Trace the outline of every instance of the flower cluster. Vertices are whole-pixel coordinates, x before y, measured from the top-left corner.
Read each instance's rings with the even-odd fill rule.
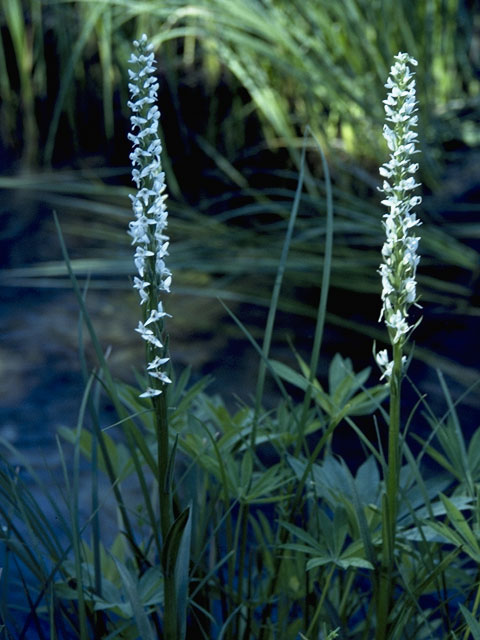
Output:
[[[130,196],[135,219],[129,224],[129,233],[136,248],[134,256],[135,265],[138,272],[133,285],[138,291],[144,311],[143,322],[139,322],[136,330],[146,342],[148,358],[147,372],[152,379],[151,384],[140,397],[153,397],[161,394],[163,386],[171,381],[163,369],[169,360],[162,336],[163,330],[163,320],[166,316],[158,293],[170,291],[172,276],[164,261],[168,253],[169,238],[165,233],[167,221],[165,174],[162,170],[160,155],[162,147],[158,134],[159,109],[156,105],[159,86],[154,74],[155,68],[153,46],[147,43],[146,34],[133,43],[136,50],[129,59],[129,90],[131,98],[128,105],[132,113],[131,118],[132,132],[127,135],[133,144],[133,150],[129,156],[132,164],[132,178],[137,188],[137,193]]]
[[[415,147],[418,133],[411,129],[417,125],[415,84],[414,75],[407,64],[417,65],[417,61],[405,53],[400,53],[395,56],[395,60],[385,87],[390,90],[384,105],[387,123],[384,127],[383,134],[390,151],[390,158],[380,169],[380,174],[384,178],[382,190],[386,197],[382,202],[388,209],[383,222],[386,234],[386,239],[382,249],[383,262],[379,269],[382,281],[382,299],[383,303],[380,319],[384,318],[392,345],[403,345],[408,335],[414,327],[408,324],[408,308],[417,301],[416,286],[416,270],[419,260],[417,253],[419,238],[413,235],[413,229],[422,223],[411,210],[422,201],[420,197],[411,192],[420,185],[415,181],[414,175],[418,169],[418,164],[412,161],[412,156],[418,152]],[[386,378],[391,376],[393,364],[389,359],[387,351],[383,350],[377,354],[376,359]]]

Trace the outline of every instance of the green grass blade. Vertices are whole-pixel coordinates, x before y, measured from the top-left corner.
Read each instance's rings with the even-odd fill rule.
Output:
[[[60,118],[68,91],[73,80],[75,68],[81,58],[82,53],[95,27],[95,25],[100,16],[105,9],[105,2],[100,2],[90,6],[90,13],[81,30],[80,34],[72,48],[70,42],[70,48],[71,54],[67,62],[66,67],[60,80],[60,86],[49,128],[45,145],[44,156],[44,161],[48,166],[51,162],[55,141],[57,135]]]
[[[480,640],[480,624],[477,619],[475,619],[471,612],[467,608],[460,604],[460,609],[466,621],[469,630],[474,640]],[[468,636],[469,635],[465,635],[463,639],[467,640]]]
[[[138,590],[138,582],[125,565],[120,562],[117,558],[113,557],[116,566],[124,589],[132,608],[135,621],[142,640],[155,640],[155,636],[151,625],[140,598]]]
[[[300,164],[300,169],[295,197],[293,202],[277,272],[272,293],[262,347],[262,358],[259,364],[259,368],[256,388],[255,407],[255,413],[251,435],[251,445],[253,449],[255,448],[258,420],[264,389],[265,379],[273,332],[278,303],[293,233],[300,203],[301,195],[303,187],[304,175],[304,169],[306,153],[306,133],[305,135]]]

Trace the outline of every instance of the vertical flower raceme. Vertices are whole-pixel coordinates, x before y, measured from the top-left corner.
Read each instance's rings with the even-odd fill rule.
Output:
[[[138,192],[130,197],[135,218],[129,225],[129,233],[135,246],[134,261],[138,274],[134,279],[134,288],[138,290],[144,317],[136,329],[146,343],[147,351],[147,372],[152,380],[140,397],[153,397],[161,395],[164,385],[171,382],[164,368],[169,359],[164,338],[164,319],[167,315],[163,309],[161,294],[170,291],[172,275],[165,263],[165,258],[168,254],[169,239],[166,234],[167,220],[165,175],[162,169],[160,156],[162,147],[158,134],[159,109],[156,104],[159,85],[154,75],[155,69],[153,46],[148,43],[145,33],[138,41],[134,41],[135,50],[129,60],[129,90],[131,98],[128,105],[132,113],[131,118],[132,131],[127,135],[134,145],[130,157],[132,168],[132,177]]]
[[[380,174],[384,179],[381,191],[386,195],[382,202],[388,209],[383,222],[386,234],[386,239],[382,249],[383,262],[379,270],[382,281],[382,308],[380,319],[384,318],[392,345],[402,347],[413,327],[408,321],[408,308],[417,301],[416,284],[416,270],[419,260],[417,253],[419,238],[414,235],[416,227],[421,224],[412,209],[421,202],[421,197],[412,193],[419,186],[414,177],[419,165],[413,161],[413,155],[419,152],[416,148],[417,132],[412,129],[417,126],[415,82],[414,75],[408,65],[417,65],[417,61],[405,53],[398,53],[385,86],[390,91],[384,103],[387,124],[384,125],[383,134],[390,152],[390,158],[380,169]],[[385,349],[377,354],[376,360],[383,372],[382,377],[389,379],[392,373],[393,363]]]

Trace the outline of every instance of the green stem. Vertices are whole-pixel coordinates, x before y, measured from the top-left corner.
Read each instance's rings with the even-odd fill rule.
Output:
[[[472,614],[475,618],[477,610],[480,604],[480,584],[477,589],[476,595],[472,611]],[[468,640],[471,634],[471,630],[469,626],[467,625],[463,639],[464,640]]]
[[[171,489],[169,479],[169,436],[166,395],[165,390],[162,394],[153,398],[153,402],[155,414],[155,425],[157,437],[157,452],[160,522],[163,545],[165,545],[168,533],[173,523],[173,511]],[[164,571],[164,614],[163,627],[165,640],[178,640],[176,601],[175,577],[174,572]]]
[[[262,349],[262,359],[260,360],[257,384],[256,389],[255,410],[253,423],[251,433],[251,443],[252,453],[255,451],[258,423],[264,391],[264,387],[267,368],[267,362],[270,354],[270,350],[277,308],[289,251],[303,188],[305,164],[307,130],[304,136],[304,143],[300,163],[300,171],[295,196],[290,215],[289,222],[276,275],[269,308]]]
[[[313,617],[308,627],[306,634],[305,634],[307,638],[315,636],[312,635],[316,625],[322,609],[324,604],[325,598],[328,593],[331,580],[333,576],[335,570],[335,566],[333,563],[329,572],[323,589],[322,590],[322,595],[318,603]]]
[[[237,580],[238,580],[236,604],[240,604],[244,602],[244,596],[243,592],[244,588],[244,579],[245,563],[247,543],[247,530],[249,511],[249,503],[242,503],[239,514],[239,531],[241,527],[240,553],[239,556],[238,573]],[[235,626],[237,630],[237,637],[240,638],[239,620],[237,616],[237,620]]]
[[[157,453],[158,473],[159,495],[160,519],[162,538],[164,544],[168,532],[173,522],[172,496],[170,490],[168,477],[169,461],[169,434],[167,414],[166,397],[164,392],[160,396],[153,397],[153,401],[155,412],[155,424],[157,439]]]
[[[325,246],[321,290],[319,303],[317,311],[314,338],[309,367],[309,383],[304,397],[300,422],[300,427],[296,444],[294,456],[298,457],[305,440],[304,432],[308,413],[310,407],[313,387],[313,382],[316,378],[325,323],[331,272],[333,249],[333,195],[328,164],[322,148],[315,137],[314,138],[317,148],[320,153],[325,180],[326,199]]]
[[[400,344],[393,343],[393,368],[390,380],[390,412],[388,442],[388,464],[386,482],[386,493],[383,497],[382,512],[383,516],[382,529],[382,558],[378,585],[377,604],[377,617],[376,640],[386,640],[388,629],[388,620],[392,604],[395,542],[396,536],[400,464],[400,417],[402,366],[402,348]]]
[[[292,496],[288,508],[289,516],[285,521],[294,522],[295,516],[301,504],[304,490],[307,479],[310,474],[314,464],[338,423],[333,419],[317,444],[313,452],[310,456],[300,479],[296,484],[292,484],[287,493]],[[278,551],[287,543],[290,533],[287,528],[283,527],[278,534],[276,546],[277,553],[275,555],[271,577],[268,586],[266,590],[267,594],[266,599],[267,603],[262,613],[261,626],[258,640],[265,640],[267,631],[267,627],[266,622],[270,617],[273,607],[273,601],[280,575],[284,554]]]

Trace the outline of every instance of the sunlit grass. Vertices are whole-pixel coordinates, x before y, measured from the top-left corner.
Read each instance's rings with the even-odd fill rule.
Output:
[[[172,95],[181,81],[181,70],[199,66],[214,107],[215,91],[224,68],[249,92],[250,108],[257,111],[264,126],[266,140],[275,145],[280,138],[295,158],[300,158],[293,143],[300,130],[308,124],[327,150],[333,148],[378,164],[381,154],[381,138],[378,132],[382,118],[381,99],[384,79],[394,52],[407,48],[419,61],[419,91],[425,159],[424,176],[434,179],[436,163],[443,163],[437,143],[454,138],[463,140],[467,146],[475,144],[472,126],[478,82],[475,73],[473,12],[460,0],[447,3],[435,0],[416,3],[387,1],[376,5],[366,0],[347,0],[341,3],[306,3],[212,0],[189,3],[180,0],[135,2],[104,0],[75,3],[41,3],[12,0],[6,4],[0,61],[5,102],[2,107],[10,137],[14,135],[17,90],[22,107],[24,159],[28,166],[36,160],[50,162],[58,139],[60,118],[66,117],[74,135],[79,123],[78,98],[82,91],[96,91],[101,98],[104,137],[111,140],[115,132],[115,101],[118,94],[125,109],[126,91],[121,79],[125,77],[130,37],[143,30],[148,22]],[[46,97],[53,59],[57,67],[58,89],[46,136],[36,118],[35,100]],[[241,127],[225,127],[223,135],[228,162],[242,146]],[[229,121],[242,123],[244,107],[238,104]],[[217,131],[209,125],[206,143],[214,146]],[[10,46],[17,57],[12,61]],[[434,140],[437,148],[428,150]]]

